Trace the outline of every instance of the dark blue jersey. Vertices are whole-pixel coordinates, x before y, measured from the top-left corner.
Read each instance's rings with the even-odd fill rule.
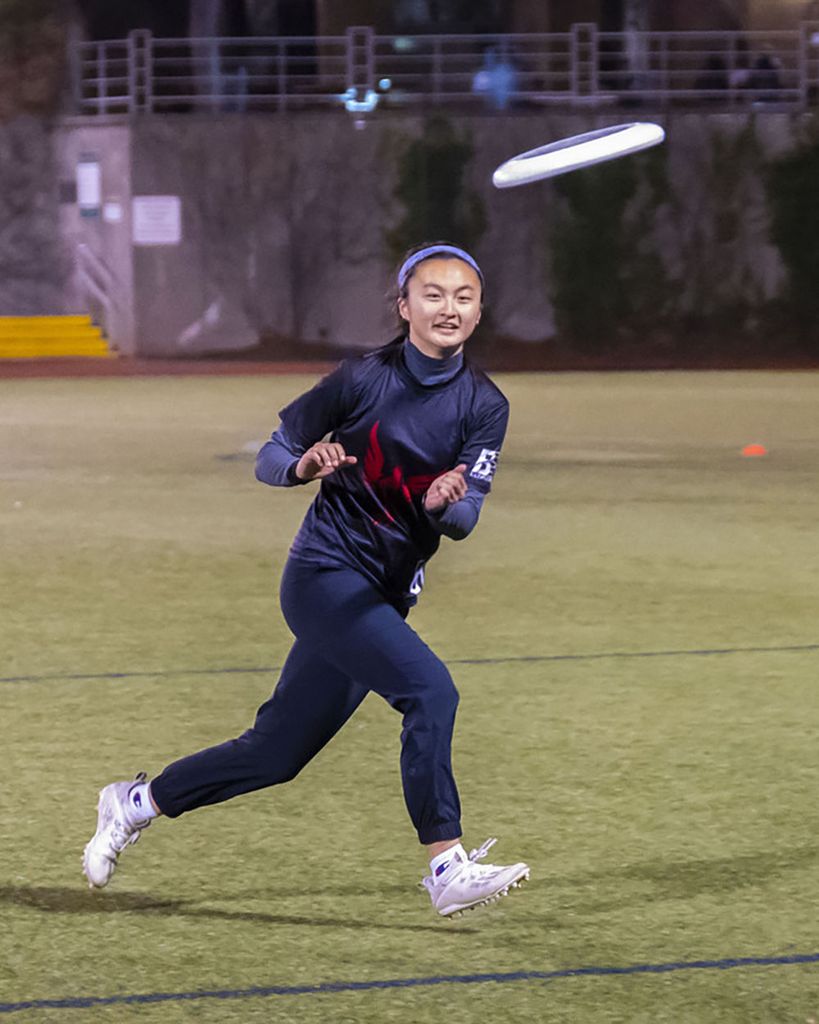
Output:
[[[356,465],[339,469],[321,481],[320,489],[293,543],[290,554],[301,560],[328,566],[349,566],[365,574],[397,608],[414,605],[423,583],[423,566],[439,547],[441,532],[462,537],[469,530],[446,524],[457,520],[458,505],[468,506],[470,497],[477,498],[470,522],[473,526],[481,498],[489,491],[508,422],[508,401],[483,372],[465,362],[454,376],[440,383],[423,384],[408,370],[401,339],[360,357],[344,360],[337,369],[280,412],[282,426],[258,455],[257,476],[267,483],[282,483],[282,447],[288,452],[288,482],[294,483],[295,459],[327,435],[358,460]],[[425,512],[421,498],[436,477],[462,463],[467,465],[468,497],[438,514]]]

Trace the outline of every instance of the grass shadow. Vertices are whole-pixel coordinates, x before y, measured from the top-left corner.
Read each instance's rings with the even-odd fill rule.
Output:
[[[141,913],[172,917],[324,928],[365,929],[440,933],[440,924],[432,923],[428,925],[379,920],[375,917],[365,919],[320,917],[309,915],[289,915],[255,911],[227,910],[204,906],[189,900],[163,899],[141,893],[125,892],[102,893],[67,887],[19,886],[0,886],[0,905],[26,908],[44,913],[87,914]]]
[[[549,880],[562,889],[576,892],[578,899],[560,900],[560,906],[570,906],[573,913],[593,914],[621,910],[639,904],[692,899],[704,895],[720,895],[767,884],[785,872],[811,866],[819,860],[819,846],[803,846],[784,851],[768,851],[723,858],[669,861],[660,860],[626,865],[616,869]],[[585,902],[582,894],[602,890],[622,895],[608,900],[591,899]],[[629,883],[645,883],[638,894]]]
[[[663,898],[688,898],[699,895],[733,891],[768,883],[786,871],[797,870],[815,863],[819,860],[819,846],[804,846],[787,850],[769,851],[738,855],[733,857],[684,861],[663,861],[629,866],[618,873],[621,877],[651,882],[655,886],[657,894]]]

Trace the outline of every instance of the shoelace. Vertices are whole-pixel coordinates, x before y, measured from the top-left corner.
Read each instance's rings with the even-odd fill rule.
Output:
[[[479,873],[483,867],[478,865],[477,861],[485,858],[488,852],[497,841],[497,838],[489,838],[480,847],[471,851],[468,855],[468,861],[463,864],[463,869],[467,871],[472,878],[477,871]],[[430,892],[434,891],[435,881],[434,876],[428,876],[422,880],[423,886]]]
[[[139,836],[139,829],[135,829],[116,818],[110,826],[110,832],[108,844],[110,851],[117,854],[123,851],[126,846],[135,841]]]
[[[473,849],[468,856],[469,861],[474,863],[484,858],[493,845],[497,842],[497,838],[490,838],[483,843],[482,846],[477,849]]]
[[[468,856],[468,861],[463,865],[463,869],[471,881],[480,878],[484,872],[490,871],[494,865],[483,865],[476,863],[486,857],[488,852],[497,841],[495,838],[490,838],[483,843],[481,847],[472,850]]]

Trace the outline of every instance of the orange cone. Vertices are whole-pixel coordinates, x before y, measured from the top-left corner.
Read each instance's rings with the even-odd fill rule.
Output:
[[[768,454],[766,447],[757,443],[753,443],[745,446],[742,450],[742,457],[757,457],[764,456]]]

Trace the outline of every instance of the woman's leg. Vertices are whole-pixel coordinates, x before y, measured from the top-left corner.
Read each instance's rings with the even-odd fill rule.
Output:
[[[458,839],[461,835],[459,798],[451,767],[451,745],[458,695],[447,668],[404,620],[401,614],[360,574],[351,570],[314,570],[292,562],[285,571],[282,592],[282,610],[291,629],[303,643],[343,675],[380,695],[403,715],[401,767],[405,801],[421,842],[427,844]]]
[[[108,885],[123,850],[138,839],[142,830],[150,824],[149,802],[155,811],[174,817],[200,806],[226,800],[234,796],[291,779],[328,742],[359,705],[368,692],[336,666],[322,658],[314,644],[297,640],[290,652],[273,696],[259,709],[254,726],[239,737],[172,763],[146,787],[142,772],[133,783],[113,782],[100,791],[96,832],[83,851],[83,869],[92,889]],[[309,601],[309,587],[300,599]]]
[[[173,818],[200,806],[221,802],[241,794],[291,780],[319,752],[349,718],[366,695],[366,689],[352,682],[346,674],[320,656],[311,644],[297,640],[289,654],[274,693],[258,710],[254,725],[239,737],[181,759],[170,765],[151,782],[150,795],[161,813]]]

